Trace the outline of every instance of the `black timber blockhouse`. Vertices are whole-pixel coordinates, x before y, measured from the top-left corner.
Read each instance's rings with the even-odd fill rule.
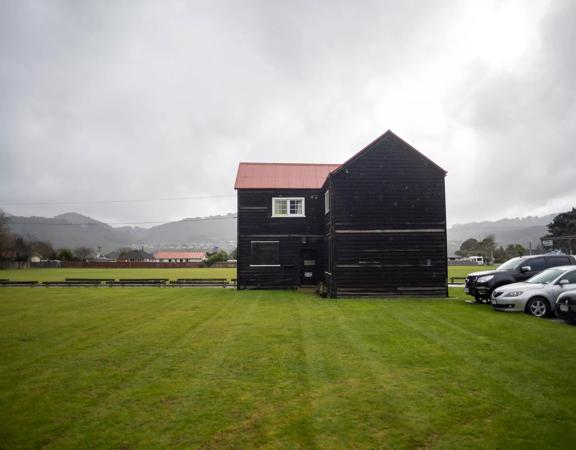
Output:
[[[235,186],[238,198],[238,289],[267,289],[296,287],[324,282],[331,297],[354,296],[447,296],[447,255],[446,236],[445,171],[392,132],[389,130],[343,164],[298,164],[240,163]]]

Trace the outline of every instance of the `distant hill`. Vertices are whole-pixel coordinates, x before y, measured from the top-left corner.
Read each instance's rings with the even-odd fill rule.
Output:
[[[236,219],[233,213],[217,216],[188,218],[155,226],[149,229],[129,226],[113,227],[92,218],[75,213],[65,213],[52,218],[9,216],[11,231],[22,236],[50,242],[55,248],[87,246],[93,248],[101,247],[102,252],[108,252],[121,247],[144,247],[148,249],[179,248],[211,249],[215,247],[231,250],[236,247]],[[457,224],[448,229],[448,253],[453,254],[464,240],[471,238],[481,239],[490,234],[494,234],[498,245],[505,245],[518,243],[528,247],[530,242],[535,249],[540,243],[540,237],[547,233],[546,225],[558,214],[551,214],[542,217],[532,216],[462,224]]]
[[[448,229],[448,246],[449,254],[453,254],[459,247],[461,242],[469,238],[481,239],[492,233],[498,245],[520,244],[528,248],[531,243],[534,249],[540,244],[540,237],[544,236],[547,232],[547,226],[554,218],[558,213],[541,216],[529,216],[521,218],[503,219],[495,221],[489,221],[461,224],[457,224]]]
[[[56,248],[73,248],[84,246],[95,248],[100,247],[103,254],[121,247],[144,247],[149,249],[180,248],[211,249],[215,247],[231,250],[236,247],[236,219],[234,214],[217,216],[189,218],[152,227],[148,229],[140,227],[113,227],[89,217],[74,213],[67,213],[50,218],[9,216],[9,227],[12,232],[23,237],[36,239],[49,242]]]

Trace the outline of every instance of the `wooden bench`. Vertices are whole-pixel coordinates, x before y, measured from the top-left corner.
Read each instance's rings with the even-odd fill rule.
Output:
[[[108,282],[115,281],[115,279],[105,278],[66,278],[65,281],[68,282],[89,282],[87,283],[93,282],[104,283]]]
[[[236,278],[232,278],[229,283],[229,286],[232,287],[236,287],[237,285],[237,280]]]
[[[40,283],[37,281],[29,280],[15,281],[7,280],[3,280],[1,281],[0,282],[0,286],[7,287],[32,287],[37,285]]]
[[[182,286],[220,286],[225,287],[229,284],[226,278],[216,278],[202,279],[182,278],[184,279],[179,279],[172,281],[172,285],[181,287]]]
[[[66,281],[46,281],[41,284],[47,287],[90,287],[99,286],[102,284],[100,280],[85,280],[81,281],[79,280],[69,281],[67,278]]]
[[[109,286],[164,286],[170,280],[166,279],[120,279],[117,281],[108,281],[106,284]]]
[[[455,280],[461,280],[462,284],[465,282],[466,278],[467,277],[451,277],[450,280],[451,280],[451,284],[455,284]]]

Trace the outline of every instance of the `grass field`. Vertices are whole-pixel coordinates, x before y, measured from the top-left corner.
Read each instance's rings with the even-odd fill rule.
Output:
[[[153,268],[135,269],[97,269],[75,268],[42,268],[40,269],[8,270],[0,270],[0,278],[16,280],[59,281],[68,278],[165,278],[172,280],[179,278],[225,278],[230,279],[236,277],[236,269],[224,268],[165,268],[157,269]]]
[[[46,269],[4,270],[0,270],[0,278],[16,280],[58,281],[63,280],[67,277],[74,278],[167,278],[172,280],[179,278],[226,278],[230,279],[236,277],[236,269],[215,268],[171,269],[89,269],[79,268],[69,269],[48,268]],[[496,266],[449,266],[448,271],[450,277],[463,277],[472,272],[483,270],[490,270]]]
[[[395,448],[576,448],[576,327],[519,314],[497,313],[488,306],[465,304],[461,288],[452,289],[451,300],[324,300],[304,292],[254,292],[217,289],[158,290],[154,289],[0,289],[0,449],[40,448],[67,449],[90,448],[130,449],[151,448],[304,448],[308,449]]]
[[[474,266],[448,266],[448,273],[449,277],[464,277],[473,272],[493,270],[498,266],[490,266],[488,265],[484,266],[480,266],[476,265]]]

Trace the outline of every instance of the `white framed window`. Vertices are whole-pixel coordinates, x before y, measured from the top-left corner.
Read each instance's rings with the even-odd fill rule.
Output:
[[[325,210],[325,214],[328,214],[330,210],[330,191],[328,190],[325,191],[324,202]]]
[[[272,217],[305,217],[305,199],[301,197],[299,198],[289,198],[282,197],[278,198],[272,198]]]

